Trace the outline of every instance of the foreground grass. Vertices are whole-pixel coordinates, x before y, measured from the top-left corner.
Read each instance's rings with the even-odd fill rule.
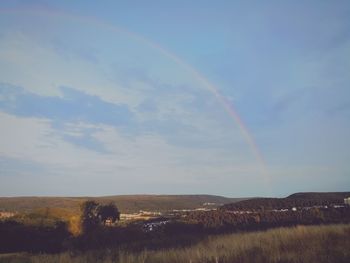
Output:
[[[130,252],[115,250],[107,250],[91,251],[83,254],[73,255],[67,252],[55,255],[30,255],[26,254],[8,255],[0,256],[0,262],[73,262],[77,263],[84,262],[109,262],[132,263],[136,262],[151,263],[158,263],[162,262],[179,263],[189,262],[194,263],[241,262],[239,263],[252,262],[279,262],[288,263],[301,262],[305,263],[312,262],[333,262],[342,263],[350,262],[350,225],[329,225],[327,226],[300,226],[289,228],[281,228],[260,232],[233,234],[228,235],[211,237],[191,247],[153,251]]]

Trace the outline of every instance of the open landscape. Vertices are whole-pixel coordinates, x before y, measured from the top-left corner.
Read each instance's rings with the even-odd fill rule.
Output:
[[[52,198],[40,197],[2,198],[0,209],[1,213],[0,230],[0,262],[253,262],[347,262],[350,258],[349,249],[350,225],[350,192],[334,192],[330,193],[297,193],[284,198],[260,198],[238,199],[207,195],[167,196],[123,196],[87,198]],[[119,210],[117,200],[123,202],[132,202],[134,206],[143,210]],[[157,202],[161,204],[159,209],[153,210]],[[15,205],[20,199],[22,204]],[[9,204],[13,206],[8,211]]]
[[[98,202],[103,203],[114,202],[118,204],[118,208],[125,213],[133,213],[138,212],[141,210],[157,212],[184,209],[192,209],[210,207],[215,208],[221,206],[221,205],[243,200],[249,198],[229,198],[220,196],[206,195],[123,195],[119,196],[91,197],[20,197],[8,198],[0,197],[0,209],[4,211],[15,212],[28,212],[47,207],[54,208],[58,208],[76,212],[80,209],[80,204],[85,201],[93,199]]]
[[[113,263],[350,263],[350,1],[231,0],[116,0],[0,0],[0,263]]]

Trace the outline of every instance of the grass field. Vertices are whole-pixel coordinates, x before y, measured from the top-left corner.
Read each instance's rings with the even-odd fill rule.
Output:
[[[300,226],[289,228],[279,228],[271,230],[258,232],[233,234],[220,236],[214,236],[202,241],[196,245],[190,247],[152,251],[131,252],[116,250],[104,250],[92,251],[81,254],[74,255],[68,252],[55,255],[32,255],[26,254],[4,255],[0,256],[0,262],[73,262],[77,263],[84,262],[109,262],[132,263],[136,262],[151,263],[169,262],[170,263],[182,263],[186,262],[197,263],[238,262],[242,263],[249,262],[253,262],[257,263],[262,262],[304,263],[315,262],[320,263],[324,262],[345,263],[350,262],[350,224],[345,225],[311,226]]]
[[[229,198],[220,196],[208,195],[121,195],[117,196],[91,197],[0,197],[0,211],[30,212],[48,207],[64,209],[74,213],[78,213],[80,208],[80,204],[88,200],[94,200],[100,203],[114,202],[122,213],[129,213],[138,212],[139,210],[158,211],[164,211],[176,209],[194,209],[199,207],[203,207],[203,203],[216,203],[216,206],[239,201],[247,199],[248,198]]]

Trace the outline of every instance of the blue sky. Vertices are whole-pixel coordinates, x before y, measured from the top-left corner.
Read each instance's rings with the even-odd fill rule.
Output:
[[[231,196],[284,196],[297,191],[345,191],[350,189],[350,169],[348,163],[350,151],[350,4],[346,1],[128,1],[34,1],[5,1],[0,2],[0,196],[31,195],[99,195],[149,193],[161,194],[204,193]],[[209,81],[236,110],[265,160],[266,171],[262,171],[260,163],[237,123],[227,112],[223,104],[194,73],[194,70]]]

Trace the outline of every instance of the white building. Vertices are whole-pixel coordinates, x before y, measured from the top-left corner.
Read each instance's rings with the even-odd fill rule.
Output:
[[[346,205],[350,205],[350,197],[348,197],[344,199],[344,204]]]

